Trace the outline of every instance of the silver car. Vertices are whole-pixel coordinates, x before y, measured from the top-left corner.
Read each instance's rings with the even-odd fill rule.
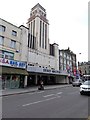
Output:
[[[72,81],[73,88],[74,86],[78,86],[82,85],[83,82],[82,79],[76,79],[73,83]]]

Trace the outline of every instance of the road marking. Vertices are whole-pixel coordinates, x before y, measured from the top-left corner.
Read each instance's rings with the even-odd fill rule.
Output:
[[[26,94],[33,95],[31,94],[36,94],[43,93],[45,91],[40,91],[40,92],[28,93]]]
[[[43,97],[47,97],[55,95],[56,94],[51,94],[47,95],[43,96]]]
[[[36,104],[39,103],[47,101],[58,98],[62,97],[60,96],[56,96],[58,97],[54,97],[47,99],[43,100],[30,103],[22,105],[23,107]]]
[[[42,92],[36,92],[38,93],[42,93],[46,91],[40,91]]]
[[[58,94],[62,94],[62,92],[58,92],[60,93],[56,93]]]

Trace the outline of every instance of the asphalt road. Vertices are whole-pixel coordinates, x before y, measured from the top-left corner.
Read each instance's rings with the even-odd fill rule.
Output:
[[[79,91],[79,87],[72,87],[72,86],[70,87],[60,88],[51,90],[47,90],[34,92],[30,93],[21,94],[9,96],[6,96],[2,98],[2,117],[5,118],[86,118],[88,117],[89,107],[89,101],[90,97],[89,97],[85,95],[80,95]]]

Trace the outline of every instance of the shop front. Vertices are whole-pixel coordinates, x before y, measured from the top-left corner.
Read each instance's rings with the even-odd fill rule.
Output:
[[[7,62],[6,64],[4,60],[4,64],[3,62],[1,66],[0,64],[0,84],[1,82],[0,87],[2,87],[2,89],[11,88],[23,88],[25,83],[25,79],[27,75],[28,77],[28,72],[26,70],[26,63],[12,60],[7,60],[9,61]]]
[[[27,82],[27,86],[36,85],[38,85],[41,80],[43,81],[44,85],[48,85],[62,83],[68,83],[68,78],[67,80],[68,76],[68,73],[64,73],[66,72],[62,73],[61,71],[49,69],[36,67],[34,66],[27,66],[27,70],[29,74],[28,77]]]
[[[26,76],[28,75],[27,71],[24,69],[9,67],[5,67],[4,66],[0,67],[0,68],[2,71],[1,76],[2,80],[1,78],[2,82],[2,87],[3,89],[8,88],[23,88],[24,87],[25,77]]]

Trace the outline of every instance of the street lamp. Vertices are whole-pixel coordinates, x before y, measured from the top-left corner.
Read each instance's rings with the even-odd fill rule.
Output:
[[[80,64],[79,65],[80,61],[81,60],[78,60],[78,67]],[[83,54],[81,53],[77,54],[79,55]],[[79,56],[78,55],[78,57],[79,57]]]

